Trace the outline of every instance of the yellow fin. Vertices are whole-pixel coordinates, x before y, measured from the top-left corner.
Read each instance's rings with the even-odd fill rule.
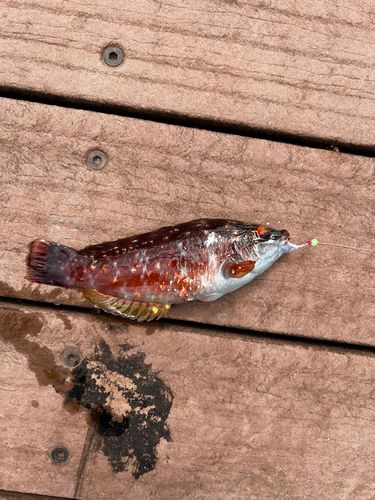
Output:
[[[150,321],[156,318],[160,318],[170,308],[170,304],[160,304],[126,299],[122,299],[108,295],[102,294],[92,289],[83,289],[82,292],[85,297],[96,306],[110,313],[126,318],[133,319],[139,321]]]

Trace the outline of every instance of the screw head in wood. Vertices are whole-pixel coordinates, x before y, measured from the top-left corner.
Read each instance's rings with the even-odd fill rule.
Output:
[[[117,46],[109,46],[104,49],[103,53],[103,57],[104,61],[108,66],[112,67],[116,67],[120,65],[123,60],[123,51]]]
[[[76,350],[72,349],[67,349],[63,354],[63,361],[67,366],[72,367],[76,367],[80,362],[80,356],[78,352]]]
[[[89,153],[89,154],[87,158],[87,162],[90,167],[95,170],[99,170],[104,168],[107,162],[107,158],[103,151],[98,150],[94,150]]]
[[[69,452],[67,448],[63,446],[59,445],[54,447],[51,451],[51,458],[53,462],[59,464],[64,463],[68,460],[69,456]]]

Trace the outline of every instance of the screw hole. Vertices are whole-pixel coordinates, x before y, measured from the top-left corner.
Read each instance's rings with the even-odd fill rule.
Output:
[[[63,463],[67,461],[69,457],[69,453],[68,449],[63,446],[56,446],[52,449],[51,454],[51,458],[53,462],[58,463]]]
[[[92,169],[97,170],[103,169],[107,162],[107,158],[105,154],[101,151],[99,150],[95,150],[88,154],[87,160],[88,164]]]
[[[116,52],[112,51],[111,53],[110,51],[108,58],[109,56],[110,61],[112,61],[116,62],[118,59],[118,54]]]
[[[104,61],[107,65],[112,67],[116,67],[120,65],[123,59],[123,53],[121,49],[119,47],[115,46],[111,46],[104,49],[103,56]]]
[[[80,356],[78,352],[73,349],[69,349],[64,352],[63,357],[63,361],[67,366],[72,367],[76,367],[80,362]]]

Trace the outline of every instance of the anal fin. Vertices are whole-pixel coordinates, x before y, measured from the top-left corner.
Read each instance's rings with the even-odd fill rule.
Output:
[[[118,315],[122,317],[139,321],[150,321],[156,318],[159,318],[170,309],[170,304],[164,304],[145,302],[128,299],[123,299],[103,294],[92,289],[83,289],[82,291],[84,296],[97,307],[115,315]]]

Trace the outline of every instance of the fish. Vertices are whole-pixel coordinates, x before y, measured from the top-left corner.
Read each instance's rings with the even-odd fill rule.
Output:
[[[71,288],[80,289],[86,299],[102,310],[122,317],[139,321],[150,321],[162,317],[172,305],[197,300],[207,302],[213,301],[247,284],[266,270],[283,255],[308,244],[296,245],[289,241],[290,236],[287,230],[277,230],[257,224],[249,224],[241,221],[221,219],[200,219],[113,241],[87,247],[78,251],[58,243],[37,239],[32,242],[27,260],[26,280],[36,283]]]

